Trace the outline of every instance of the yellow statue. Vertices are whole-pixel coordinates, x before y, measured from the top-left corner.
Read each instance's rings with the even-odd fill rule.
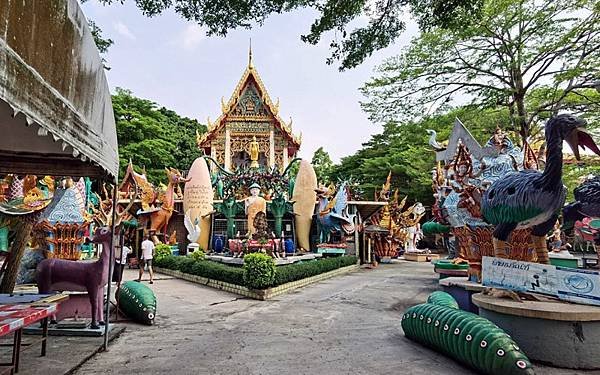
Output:
[[[250,186],[249,190],[251,195],[245,199],[245,212],[247,216],[247,220],[248,234],[252,235],[255,231],[254,224],[254,218],[258,212],[262,212],[266,214],[266,200],[259,196],[260,190],[260,185],[255,183]]]
[[[249,151],[251,162],[250,168],[258,168],[259,166],[258,162],[259,156],[259,145],[256,139],[256,136],[253,136],[253,139],[251,143],[250,141]]]

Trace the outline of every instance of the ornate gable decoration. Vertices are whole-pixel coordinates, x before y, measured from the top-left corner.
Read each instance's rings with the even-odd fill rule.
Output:
[[[230,116],[259,117],[264,117],[271,116],[271,113],[260,96],[256,87],[253,83],[249,83],[244,90],[236,104],[229,113]]]
[[[291,144],[298,148],[301,143],[301,137],[296,137],[292,132],[292,123],[291,118],[287,125],[279,116],[279,100],[275,103],[271,100],[265,87],[258,73],[250,61],[228,102],[221,101],[222,113],[218,119],[213,123],[208,119],[207,128],[207,132],[202,135],[197,137],[197,144],[199,148],[206,148],[210,147],[210,142],[226,124],[226,122],[239,120],[246,121],[269,121],[274,123],[276,129],[280,129],[283,134]]]

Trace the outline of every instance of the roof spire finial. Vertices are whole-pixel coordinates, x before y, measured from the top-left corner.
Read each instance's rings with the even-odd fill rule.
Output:
[[[252,58],[252,50],[251,37],[249,40],[249,46],[248,63],[248,67],[251,68],[253,67]]]

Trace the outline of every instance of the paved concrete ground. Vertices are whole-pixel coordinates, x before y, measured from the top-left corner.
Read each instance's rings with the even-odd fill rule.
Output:
[[[437,280],[430,264],[403,263],[391,265],[382,265],[374,270],[365,270],[328,280],[266,302],[251,300],[176,279],[159,280],[151,286],[157,294],[159,308],[155,327],[129,325],[124,333],[112,343],[109,352],[98,354],[79,369],[76,374],[122,374],[129,373],[152,374],[359,374],[472,374],[474,373],[449,359],[404,338],[400,325],[400,315],[408,307],[425,301],[428,294],[436,288]],[[537,372],[545,375],[562,374],[581,374],[581,371],[567,371],[538,366]],[[124,278],[131,279],[135,276],[130,271]]]

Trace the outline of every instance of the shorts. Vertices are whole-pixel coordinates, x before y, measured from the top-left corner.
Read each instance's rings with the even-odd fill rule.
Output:
[[[141,262],[140,266],[143,267],[145,266],[152,267],[152,260],[154,259],[147,259],[149,260],[141,259],[140,262]]]

